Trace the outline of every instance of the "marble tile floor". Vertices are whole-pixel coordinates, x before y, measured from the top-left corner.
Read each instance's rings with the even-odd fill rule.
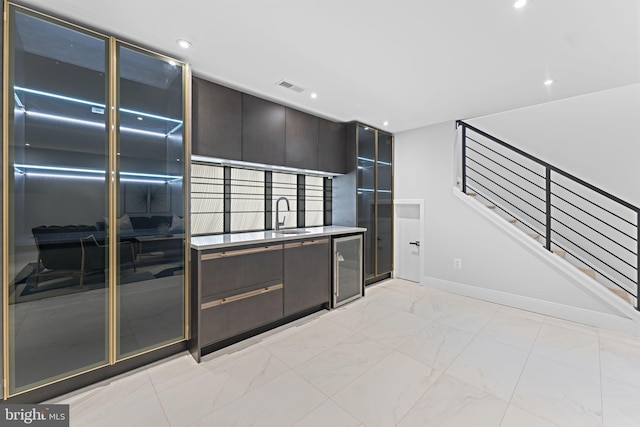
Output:
[[[199,365],[186,353],[56,399],[51,403],[68,403],[71,407],[71,425],[84,427],[109,426],[210,426],[337,427],[378,426],[383,427],[438,426],[511,427],[592,426],[615,427],[640,426],[637,404],[640,399],[640,338],[633,337],[431,289],[396,278],[367,289],[367,297],[337,310],[322,312],[206,356]]]

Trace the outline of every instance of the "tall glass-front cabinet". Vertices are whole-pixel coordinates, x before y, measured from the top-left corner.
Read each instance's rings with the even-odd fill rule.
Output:
[[[109,37],[9,4],[4,38],[3,239],[3,333],[5,398],[46,387],[65,387],[59,382],[183,342],[187,338],[185,261],[188,236],[187,187],[188,127],[185,121],[190,78],[187,64],[126,44]]]
[[[364,125],[355,124],[357,159],[357,202],[356,211],[358,227],[367,228],[364,245],[365,249],[365,280],[370,283],[387,278],[393,269],[393,172],[393,139],[392,135]]]

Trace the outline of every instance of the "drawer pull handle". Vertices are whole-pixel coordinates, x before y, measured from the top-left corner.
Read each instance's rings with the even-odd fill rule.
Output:
[[[279,284],[251,291],[216,300],[201,304],[201,308],[202,310],[218,306],[252,297],[264,294],[270,292],[278,290],[283,288],[283,284]]]
[[[205,254],[201,255],[201,260],[206,260],[217,259],[227,257],[245,255],[282,249],[282,245],[273,245],[271,246],[252,248],[241,250],[235,250]]]
[[[299,247],[312,245],[319,244],[328,244],[330,240],[326,239],[321,239],[323,240],[310,240],[299,242],[285,244],[285,249]]]

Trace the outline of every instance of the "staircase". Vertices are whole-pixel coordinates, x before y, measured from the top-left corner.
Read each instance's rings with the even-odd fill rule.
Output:
[[[639,310],[638,297],[639,269],[639,235],[638,229],[640,209],[633,205],[493,136],[462,121],[458,121],[457,125],[461,131],[461,167],[458,187],[463,194],[472,199],[543,247],[563,261],[567,268],[573,268],[584,274],[590,286],[605,287],[621,300]]]

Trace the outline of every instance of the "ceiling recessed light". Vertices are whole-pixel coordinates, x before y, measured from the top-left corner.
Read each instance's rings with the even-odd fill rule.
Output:
[[[187,49],[191,47],[193,45],[188,41],[183,39],[179,39],[178,38],[177,43],[181,48]]]
[[[316,99],[318,97],[317,93],[314,92],[310,94],[310,96],[312,99]]]
[[[384,121],[383,123],[383,127],[384,125],[385,127],[389,125],[389,122],[388,121]]]
[[[174,66],[178,65],[177,64],[176,61],[170,60],[168,61],[169,65]]]
[[[364,130],[369,130],[369,128],[367,127],[365,127]]]
[[[554,80],[552,79],[548,79],[544,81],[544,85],[549,86],[553,84],[554,82]]]
[[[516,0],[513,7],[517,9],[524,7],[527,3],[527,0]]]
[[[25,146],[30,146],[30,143],[25,143]]]

